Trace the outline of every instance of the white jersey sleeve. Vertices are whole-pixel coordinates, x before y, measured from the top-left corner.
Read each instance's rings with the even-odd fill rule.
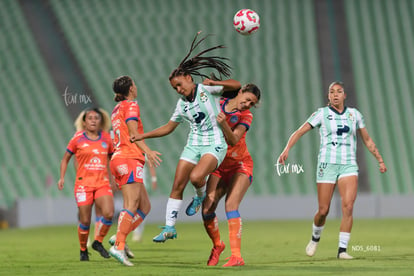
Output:
[[[170,121],[177,122],[177,123],[181,123],[183,122],[182,111],[182,101],[180,98],[178,101],[174,112],[170,119]]]
[[[323,116],[323,110],[324,109],[320,108],[310,116],[307,121],[312,127],[320,127],[322,122]]]
[[[356,128],[358,129],[365,128],[365,124],[363,116],[359,111],[355,109],[356,117]]]

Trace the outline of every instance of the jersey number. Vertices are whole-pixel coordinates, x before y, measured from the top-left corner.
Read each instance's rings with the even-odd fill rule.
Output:
[[[342,126],[343,125],[338,125],[338,127],[337,132],[336,132],[338,136],[342,136],[343,133],[345,133],[349,132],[350,128],[346,125]]]

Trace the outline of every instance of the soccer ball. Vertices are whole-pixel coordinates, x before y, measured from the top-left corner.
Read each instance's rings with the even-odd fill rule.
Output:
[[[233,19],[233,25],[237,32],[243,35],[249,35],[256,32],[259,29],[260,25],[260,19],[258,14],[254,11],[250,9],[240,9],[235,15]]]

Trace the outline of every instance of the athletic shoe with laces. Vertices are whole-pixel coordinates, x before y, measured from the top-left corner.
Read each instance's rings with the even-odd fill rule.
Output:
[[[101,256],[105,258],[110,258],[110,256],[106,249],[103,247],[102,243],[97,240],[94,240],[94,241],[91,246],[93,249],[100,253]]]
[[[128,258],[134,258],[135,256],[133,252],[132,252],[126,242],[125,245],[124,249],[126,254]],[[112,235],[108,241],[108,242],[112,247],[115,243],[116,239],[116,235]]]
[[[225,245],[223,241],[220,241],[220,245],[218,247],[214,247],[212,248],[210,256],[207,263],[208,266],[215,266],[218,264],[220,255],[224,250],[225,249]]]
[[[228,267],[239,266],[243,266],[245,263],[243,259],[244,258],[233,256],[233,255],[225,259],[230,261],[223,265],[223,267]]]
[[[125,250],[118,250],[114,247],[116,246],[112,246],[109,251],[110,255],[126,266],[134,266],[134,264],[129,261],[127,256],[126,255]]]
[[[344,259],[349,260],[354,258],[351,256],[346,252],[342,252],[338,254],[337,257],[339,259]]]
[[[89,261],[89,254],[87,249],[84,251],[80,250],[80,261]]]
[[[318,242],[316,242],[312,240],[310,240],[305,250],[307,255],[311,257],[316,253],[317,245],[318,247]]]
[[[164,227],[160,227],[163,229],[160,234],[154,237],[153,240],[155,242],[164,242],[169,239],[173,239],[177,238],[177,234],[176,230],[174,226],[162,226]]]
[[[196,196],[194,197],[193,198],[191,202],[188,206],[186,210],[186,214],[189,216],[192,216],[196,214],[199,210],[202,204],[202,203],[206,196],[205,195],[201,197]]]

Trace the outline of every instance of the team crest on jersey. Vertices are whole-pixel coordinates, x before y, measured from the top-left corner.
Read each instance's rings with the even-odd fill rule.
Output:
[[[207,97],[206,93],[202,92],[200,94],[200,101],[203,102],[203,103],[208,101],[208,95]]]
[[[103,148],[107,148],[108,146],[106,142],[102,142],[101,145]]]
[[[237,115],[233,115],[232,117],[231,115],[230,122],[232,123],[236,123],[238,120],[238,116]]]
[[[355,119],[352,113],[349,113],[349,120],[353,122],[354,122]]]

